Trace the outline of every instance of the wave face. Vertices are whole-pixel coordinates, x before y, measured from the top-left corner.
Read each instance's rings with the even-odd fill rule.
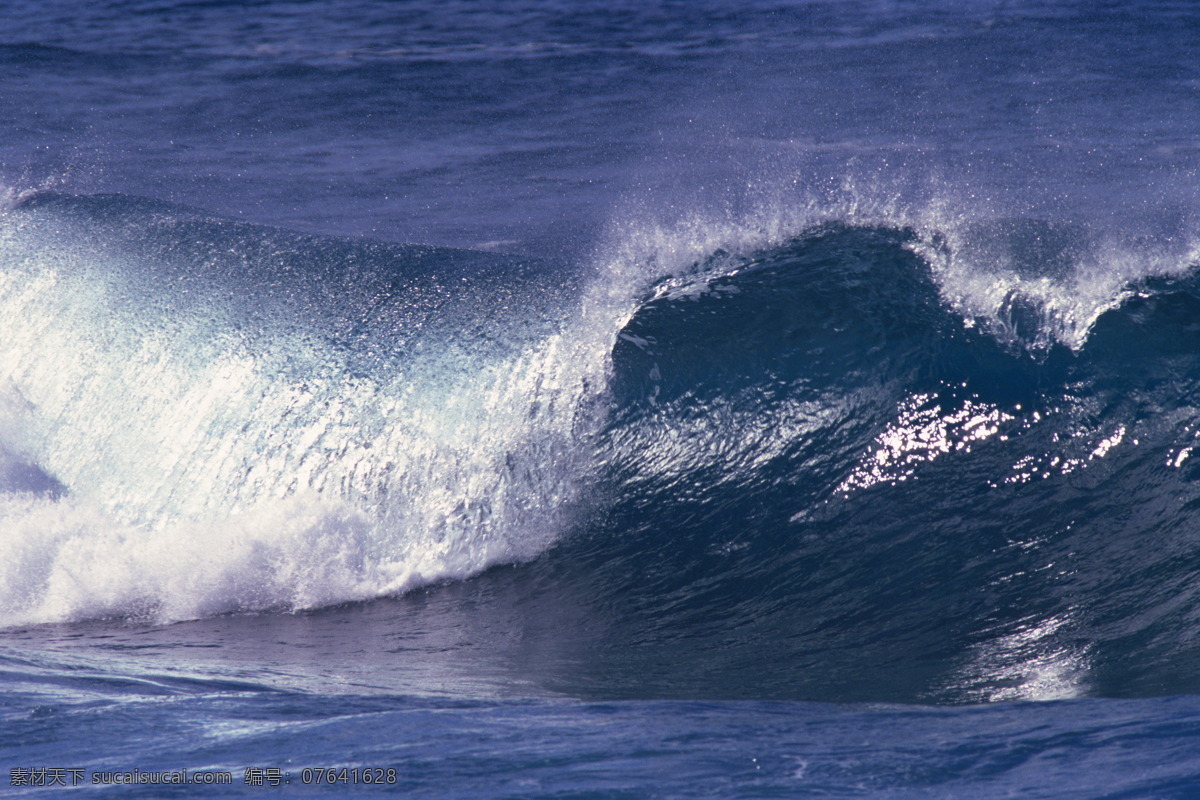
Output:
[[[960,232],[959,249],[927,258],[946,238],[886,227],[826,225],[745,258],[713,257],[721,266],[703,282],[664,291],[638,309],[614,348],[615,412],[605,435],[611,505],[604,528],[570,555],[604,576],[590,580],[621,612],[617,629],[628,647],[609,648],[589,675],[598,684],[635,686],[634,694],[744,693],[841,700],[970,701],[1195,691],[1196,542],[1200,489],[1197,480],[1200,281],[1184,260],[1166,273],[1120,284],[1073,317],[1051,301],[1081,281],[1073,261],[1035,289],[1045,301],[1038,305],[1018,274],[984,318],[971,315],[978,302],[957,293],[985,246],[1003,232],[1016,253],[1037,245],[1070,259],[1041,226],[1008,223]],[[1015,273],[994,267],[991,278],[998,287]]]
[[[15,204],[0,221],[3,404],[0,610],[7,625],[114,616],[168,621],[234,611],[308,608],[387,595],[517,562],[546,605],[581,599],[598,634],[562,634],[571,669],[544,678],[555,690],[610,696],[738,696],[949,702],[1197,691],[1194,638],[1200,423],[1200,281],[1187,248],[1096,268],[1105,249],[1078,229],[1014,219],[940,229],[849,217],[662,257],[633,249],[601,276],[497,255],[300,236],[129,198],[36,195]],[[514,579],[494,570],[477,578],[483,588]]]

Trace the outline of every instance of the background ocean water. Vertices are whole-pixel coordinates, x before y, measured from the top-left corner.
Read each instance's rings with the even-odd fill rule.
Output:
[[[0,10],[0,784],[2,796],[351,796],[381,792],[424,797],[906,797],[1188,798],[1200,795],[1200,533],[1200,219],[1200,13],[1189,3],[888,2],[502,3],[154,2],[5,4]],[[100,783],[105,773],[229,772],[228,786]]]

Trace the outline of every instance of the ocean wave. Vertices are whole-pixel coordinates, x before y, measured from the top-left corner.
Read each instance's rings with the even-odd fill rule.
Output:
[[[114,616],[168,621],[236,611],[310,608],[398,593],[510,562],[549,572],[547,583],[581,587],[610,610],[610,648],[588,656],[580,678],[618,693],[696,696],[743,684],[750,693],[814,698],[969,701],[1194,689],[1189,664],[1197,474],[1197,328],[1200,294],[1194,251],[1176,242],[1128,256],[1083,228],[1006,218],[947,226],[875,209],[641,231],[585,271],[484,253],[333,240],[269,229],[139,199],[39,194],[16,201],[0,219],[0,303],[7,332],[0,352],[3,465],[1,609],[8,625]]]

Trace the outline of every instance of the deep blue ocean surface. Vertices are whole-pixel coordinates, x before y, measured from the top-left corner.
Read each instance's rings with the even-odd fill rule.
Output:
[[[698,2],[50,0],[0,7],[0,796],[570,798],[1198,798],[1200,790],[1200,6],[1187,2],[888,1]]]

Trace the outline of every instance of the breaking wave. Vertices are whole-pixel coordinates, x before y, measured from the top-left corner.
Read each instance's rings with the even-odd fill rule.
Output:
[[[1083,227],[1009,218],[944,224],[925,217],[840,209],[744,224],[632,229],[590,270],[480,252],[348,241],[288,233],[135,198],[41,193],[14,199],[0,219],[0,614],[7,625],[114,616],[169,621],[234,611],[300,609],[388,595],[522,561],[612,602],[614,655],[594,654],[592,679],[650,695],[702,694],[706,675],[725,693],[740,674],[749,693],[841,699],[985,700],[1197,689],[1188,665],[1195,598],[1200,425],[1200,287],[1194,243],[1116,244]]]

